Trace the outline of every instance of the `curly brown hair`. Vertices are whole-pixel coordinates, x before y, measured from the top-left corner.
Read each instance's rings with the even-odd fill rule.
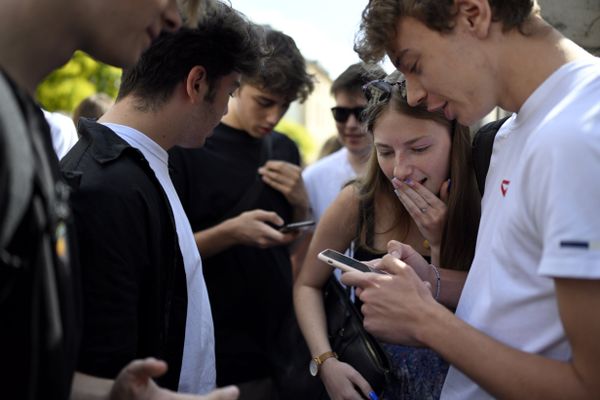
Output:
[[[424,23],[428,28],[441,32],[449,32],[454,28],[453,21],[456,14],[456,6],[454,0],[371,0],[363,11],[360,27],[355,39],[354,49],[362,60],[366,62],[379,62],[389,50],[396,35],[396,26],[399,19],[403,17],[413,17]],[[492,10],[492,21],[497,22],[502,22],[504,32],[516,28],[525,35],[524,25],[532,15],[539,15],[540,9],[537,0],[489,0],[489,4]]]
[[[267,25],[261,26],[263,35],[263,45],[267,54],[261,59],[260,67],[255,74],[242,74],[242,85],[247,84],[260,88],[272,94],[281,96],[290,102],[297,100],[301,103],[305,101],[314,89],[314,77],[307,72],[305,59],[297,47],[295,41],[289,36],[280,31],[274,29]]]

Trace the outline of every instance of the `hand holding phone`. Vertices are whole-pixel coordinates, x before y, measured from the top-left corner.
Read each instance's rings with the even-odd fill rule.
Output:
[[[318,258],[328,264],[345,272],[361,271],[362,272],[373,272],[382,274],[386,274],[386,272],[375,269],[362,262],[347,256],[341,253],[331,249],[326,249],[318,254]]]
[[[278,228],[280,232],[284,233],[288,233],[294,231],[307,227],[315,225],[315,221],[311,220],[305,220],[307,221],[302,221],[290,223],[282,226]]]

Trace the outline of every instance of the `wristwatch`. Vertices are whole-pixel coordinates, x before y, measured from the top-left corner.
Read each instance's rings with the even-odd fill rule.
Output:
[[[332,351],[328,351],[312,359],[311,360],[309,364],[309,370],[311,375],[313,376],[317,376],[319,369],[320,365],[321,365],[328,359],[333,357],[337,359],[338,357],[336,353]]]

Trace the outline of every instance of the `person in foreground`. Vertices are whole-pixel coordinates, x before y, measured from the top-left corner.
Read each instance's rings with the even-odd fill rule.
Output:
[[[447,117],[468,125],[483,117],[496,105],[516,114],[497,133],[487,177],[475,257],[454,315],[434,300],[429,289],[415,272],[425,263],[416,256],[403,262],[410,248],[396,245],[383,259],[381,267],[392,275],[383,277],[375,274],[344,274],[342,282],[361,287],[365,327],[383,341],[429,346],[452,364],[442,391],[442,399],[527,398],[593,399],[600,393],[600,315],[600,214],[597,210],[600,186],[595,184],[600,168],[600,61],[567,39],[542,19],[536,1],[457,0],[440,5],[437,1],[372,0],[364,11],[361,32],[356,47],[363,59],[374,60],[388,53],[397,68],[406,75],[409,103],[443,111]],[[441,291],[453,287],[441,270]],[[408,184],[398,188],[410,196],[413,192]]]
[[[240,86],[241,73],[255,73],[262,53],[259,37],[254,26],[228,5],[219,3],[206,12],[197,28],[181,28],[177,33],[163,33],[143,55],[135,67],[125,70],[116,103],[96,122],[84,119],[80,121],[79,128],[82,138],[61,162],[61,169],[73,188],[72,205],[81,259],[84,307],[82,341],[78,367],[83,372],[112,379],[124,365],[136,358],[153,356],[165,359],[170,367],[159,383],[170,389],[188,393],[205,394],[216,386],[213,325],[208,294],[203,276],[201,259],[188,221],[169,176],[168,150],[173,146],[200,147],[227,111],[230,96]]]
[[[369,102],[364,115],[366,129],[371,136],[373,147],[365,175],[344,188],[325,213],[316,231],[294,289],[294,298],[297,316],[305,338],[314,357],[331,351],[325,324],[322,291],[333,270],[317,258],[318,253],[328,248],[342,252],[351,247],[354,258],[365,261],[380,257],[387,252],[387,245],[390,240],[400,240],[411,245],[422,255],[433,262],[422,274],[423,279],[430,282],[435,294],[437,264],[453,265],[457,276],[464,276],[472,261],[479,218],[480,199],[470,161],[470,133],[468,128],[448,121],[441,112],[428,112],[425,107],[410,107],[403,96],[404,82],[400,74],[394,72],[384,80],[377,80],[366,85],[365,89]],[[383,344],[391,363],[391,382],[384,390],[384,399],[438,399],[448,366],[438,355],[428,349]],[[372,388],[353,366],[331,358],[320,366],[319,375],[332,399],[346,399],[370,393]],[[413,198],[398,198],[394,192],[394,181],[410,179],[417,195]],[[421,203],[430,203],[425,209]],[[455,304],[446,304],[453,308]]]
[[[127,365],[115,380],[107,380],[75,372],[79,338],[79,272],[71,252],[74,248],[69,229],[69,208],[64,185],[59,177],[58,162],[51,145],[50,131],[33,97],[37,84],[54,69],[65,63],[76,49],[84,50],[100,60],[119,66],[132,66],[161,30],[176,30],[182,23],[174,0],[129,0],[125,1],[65,0],[48,1],[30,0],[5,0],[0,5],[0,202],[1,251],[0,266],[0,339],[4,366],[0,381],[4,398],[41,398],[64,399],[115,398],[234,400],[237,396],[237,388],[222,389],[204,397],[180,395],[157,387],[151,379],[165,373],[166,364],[149,359],[138,360]]]

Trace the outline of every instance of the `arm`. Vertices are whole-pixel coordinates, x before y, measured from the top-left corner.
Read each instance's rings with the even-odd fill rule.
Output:
[[[238,398],[239,390],[235,387],[228,387],[216,390],[205,396],[196,396],[176,393],[157,386],[152,378],[163,374],[168,369],[164,362],[149,358],[149,359],[133,361],[123,369],[115,380],[99,378],[76,372],[73,380],[70,399],[75,400],[130,400],[155,400],[234,400]]]
[[[326,248],[330,248],[343,252],[348,248],[353,238],[357,220],[358,202],[354,195],[354,188],[350,186],[343,190],[321,218],[309,247],[304,263],[294,286],[294,303],[298,322],[312,355],[316,356],[332,350],[327,337],[325,312],[323,302],[322,288],[332,272],[331,267],[317,259],[317,254]],[[369,385],[356,370],[349,365],[341,362],[334,358],[330,358],[321,366],[319,375],[333,399],[346,398],[359,395],[353,385],[359,386],[366,397],[371,390]]]
[[[235,217],[227,220],[215,226],[202,231],[195,232],[194,237],[199,250],[203,257],[208,257],[220,253],[235,245],[244,245],[262,248],[266,248],[290,243],[298,236],[298,232],[282,233],[271,225],[281,225],[284,223],[283,219],[273,212],[258,209],[245,212]]]
[[[517,350],[497,341],[465,323],[434,301],[428,288],[409,266],[388,255],[383,258],[382,268],[392,274],[388,276],[356,273],[344,274],[343,283],[363,287],[360,297],[364,304],[365,327],[375,335],[389,342],[429,346],[495,397],[510,399],[530,398],[535,399],[591,399],[597,396],[600,386],[597,378],[600,374],[600,345],[597,339],[600,334],[600,319],[597,314],[581,312],[586,309],[597,310],[600,305],[600,281],[559,279],[555,280],[561,319],[573,350],[573,357],[571,362],[561,362]]]

